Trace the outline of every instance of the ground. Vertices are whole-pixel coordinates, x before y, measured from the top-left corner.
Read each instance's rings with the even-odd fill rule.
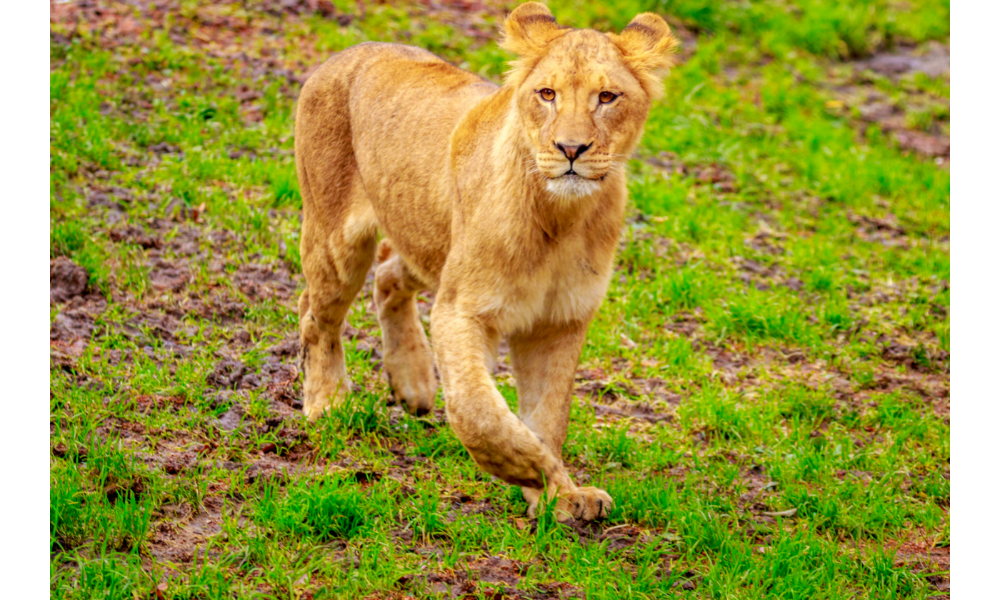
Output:
[[[53,598],[650,598],[674,595],[708,598],[937,598],[949,596],[950,499],[949,6],[947,0],[834,0],[549,2],[563,24],[620,30],[638,11],[653,10],[666,17],[683,43],[664,98],[653,108],[641,148],[631,163],[630,207],[611,288],[589,335],[580,366],[565,457],[578,482],[607,488],[617,503],[605,522],[556,524],[550,513],[531,520],[518,490],[482,474],[449,430],[442,407],[420,420],[389,407],[370,283],[354,305],[347,334],[349,370],[359,389],[347,406],[312,425],[301,416],[295,302],[303,285],[298,250],[300,203],[292,152],[294,99],[307,76],[333,52],[368,39],[416,44],[498,82],[509,57],[494,44],[502,16],[514,5],[464,0],[437,2],[86,0],[51,3],[51,180],[50,589]],[[516,399],[510,367],[502,359],[495,378],[513,407]],[[426,320],[434,295],[419,299]]]

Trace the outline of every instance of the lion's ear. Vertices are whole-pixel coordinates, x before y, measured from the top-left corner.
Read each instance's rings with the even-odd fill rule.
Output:
[[[661,17],[652,13],[643,13],[636,16],[625,28],[620,35],[608,34],[622,53],[624,62],[639,80],[641,84],[652,97],[658,97],[662,92],[662,79],[673,64],[672,55],[677,45],[677,40],[673,37],[667,24]]]
[[[548,43],[563,32],[550,11],[545,5],[538,2],[529,2],[516,7],[505,20],[503,28],[503,39],[499,46],[524,58],[534,58],[541,55]]]

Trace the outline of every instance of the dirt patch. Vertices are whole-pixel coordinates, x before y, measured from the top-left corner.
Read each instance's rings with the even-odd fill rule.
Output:
[[[151,269],[149,273],[149,281],[154,290],[162,292],[179,292],[183,290],[190,278],[190,274],[185,264],[166,260],[158,258],[154,258],[151,264]]]
[[[580,588],[564,582],[552,582],[535,585],[529,590],[516,588],[529,567],[527,563],[496,556],[490,556],[469,561],[461,568],[416,576],[407,574],[398,580],[397,585],[403,589],[422,589],[445,598],[474,598],[483,597],[498,600],[502,598],[532,600],[574,598],[584,598],[585,594]]]
[[[296,410],[300,410],[302,406],[301,390],[298,380],[298,369],[296,365],[272,362],[263,364],[261,371],[265,385],[272,399]]]
[[[87,289],[89,277],[85,269],[66,257],[58,257],[50,262],[50,303],[54,304],[66,302],[72,298],[83,295]]]
[[[933,597],[937,599],[945,599],[950,597],[950,545],[938,546],[931,540],[925,539],[913,539],[901,542],[890,541],[885,545],[895,549],[895,566],[908,568],[915,573],[924,577],[934,593]]]
[[[187,311],[219,325],[230,326],[243,322],[247,308],[246,304],[230,295],[224,288],[213,288],[203,295],[192,293],[185,299],[183,305]]]
[[[189,505],[165,505],[160,508],[161,517],[154,527],[148,547],[149,554],[161,564],[178,563],[190,563],[206,545],[208,538],[222,531],[224,509],[231,513],[235,510],[230,501],[228,505],[222,498],[214,495],[204,498],[202,510],[194,511]],[[245,517],[236,517],[241,526],[245,524]],[[209,491],[216,491],[217,485],[209,485]]]
[[[109,230],[108,235],[113,242],[120,243],[127,243],[137,245],[144,249],[158,249],[163,245],[160,237],[149,234],[142,228],[133,224],[129,224]]]
[[[938,157],[950,157],[950,139],[940,135],[934,135],[918,131],[902,130],[893,133],[899,145],[903,149],[908,149],[924,155]]]
[[[770,509],[764,501],[768,495],[777,490],[777,483],[770,480],[765,470],[761,465],[752,464],[747,468],[743,470],[743,476],[740,483],[744,486],[744,491],[739,497],[737,501],[741,509],[753,515],[753,519],[762,521],[769,519],[774,522],[773,516],[759,514]]]
[[[680,161],[674,152],[664,151],[646,159],[647,163],[658,169],[666,175],[676,174],[685,177],[691,177],[700,185],[710,185],[719,192],[728,193],[736,191],[735,176],[727,166],[718,163],[698,164],[687,164]]]
[[[888,246],[907,248],[911,245],[907,239],[907,232],[899,223],[895,215],[888,213],[882,217],[876,217],[848,212],[848,220],[857,226],[856,233],[863,240]]]
[[[950,370],[950,353],[931,344],[904,336],[894,339],[885,335],[880,335],[875,340],[881,347],[882,357],[887,361],[893,364],[905,366],[908,372],[926,374],[941,372],[947,374]]]
[[[702,326],[702,321],[700,316],[702,309],[699,307],[695,313],[685,311],[674,314],[670,322],[664,326],[665,329],[677,335],[687,337],[696,337]]]
[[[628,417],[646,421],[650,423],[657,423],[663,421],[669,422],[674,419],[674,415],[669,413],[659,412],[655,410],[648,404],[644,402],[634,403],[628,403],[620,402],[613,406],[596,403],[591,404],[596,416],[601,417]]]
[[[271,398],[293,409],[301,409],[301,392],[298,377],[298,369],[296,365],[284,362],[287,358],[273,354],[268,356],[258,370],[251,371],[241,361],[232,359],[222,359],[206,378],[206,384],[218,390],[245,390],[266,389]]]
[[[123,336],[138,346],[139,350],[158,363],[162,363],[170,359],[190,357],[194,351],[192,347],[178,341],[178,335],[188,335],[197,330],[189,326],[183,329],[177,315],[183,315],[176,307],[157,302],[143,303],[135,303],[128,307],[137,313],[121,321],[109,323],[108,330],[111,334]],[[113,364],[118,364],[123,360],[130,360],[134,357],[132,350],[113,349],[108,352],[108,360]],[[176,365],[169,366],[171,372],[175,369]]]
[[[134,341],[148,344],[155,340],[171,342],[176,341],[175,334],[180,330],[180,322],[177,315],[160,310],[156,304],[152,303],[138,309],[139,313],[122,324],[120,332]]]
[[[831,89],[835,98],[827,103],[828,110],[846,117],[862,132],[872,125],[896,141],[900,149],[935,158],[940,166],[947,167],[950,157],[950,132],[949,99],[923,90],[919,86],[908,84],[899,86],[898,92],[890,96],[877,85],[878,79],[886,77],[896,80],[919,72],[932,77],[947,77],[949,72],[950,50],[940,43],[931,42],[921,48],[905,48],[895,52],[878,54],[871,58],[854,63],[855,69],[844,83]]]
[[[874,396],[898,390],[911,392],[947,425],[950,421],[950,377],[947,372],[924,368],[900,371],[891,364],[876,364],[872,381],[864,385],[852,383],[851,378],[854,374],[840,371],[821,359],[812,359],[797,350],[779,350],[763,347],[758,349],[753,361],[748,363],[754,370],[767,371],[772,373],[759,379],[773,379],[775,375],[783,383],[798,383],[814,390],[828,389],[831,395],[842,407],[863,412],[872,406]],[[740,380],[741,385],[750,383],[754,386],[761,385],[757,378]],[[913,356],[907,353],[907,358],[897,364],[909,364]],[[886,339],[884,348],[893,348],[895,343]]]
[[[272,355],[281,359],[297,358],[300,351],[300,340],[298,335],[294,335],[287,338],[281,342],[271,347],[271,351]]]
[[[242,362],[234,360],[222,360],[216,366],[212,373],[207,376],[206,381],[207,385],[211,386],[218,389],[237,389],[242,381],[246,368]]]
[[[181,226],[176,231],[176,235],[170,240],[169,247],[179,256],[184,256],[188,257],[198,255],[200,250],[200,244],[203,237],[202,232],[189,226]]]
[[[57,315],[50,326],[50,341],[65,344],[69,344],[81,339],[89,339],[93,330],[95,312],[100,312],[96,309],[97,303],[82,304],[66,308]]]
[[[75,296],[67,302],[53,320],[50,326],[50,356],[53,366],[57,365],[64,369],[72,371],[75,358],[83,354],[89,343],[95,327],[95,320],[107,307],[107,300],[102,296],[95,293],[85,296]]]
[[[124,188],[113,186],[106,186],[102,184],[94,184],[94,191],[87,196],[87,202],[90,207],[98,207],[120,211],[127,211],[126,204],[132,202],[134,198],[133,192]]]
[[[775,256],[783,255],[786,251],[781,242],[787,237],[786,234],[777,232],[769,228],[763,228],[754,233],[753,235],[744,240],[744,246],[759,253]],[[765,215],[757,215],[763,224],[767,218]]]
[[[868,69],[886,76],[899,76],[914,72],[920,72],[932,77],[946,76],[950,74],[950,48],[938,42],[931,42],[922,48],[910,47],[902,47],[892,52],[884,52],[878,53],[867,59],[855,62],[855,67],[861,70]]]
[[[617,377],[613,378],[608,376],[603,369],[584,369],[579,371],[576,378],[577,384],[576,391],[584,396],[611,406],[611,402],[618,400],[629,400],[633,398],[647,397],[655,401],[676,406],[680,402],[681,396],[667,389],[667,382],[658,378],[651,378],[647,379],[634,377],[623,380]],[[627,409],[631,413],[643,413],[643,409]]]
[[[762,291],[770,290],[773,286],[782,285],[794,290],[802,288],[802,281],[788,276],[784,268],[776,263],[763,264],[756,260],[740,256],[735,256],[732,261],[739,271],[739,279],[749,286]],[[768,244],[765,236],[755,236],[746,242],[748,246],[759,251],[764,251],[769,254],[780,253],[784,250],[774,251],[775,246]]]
[[[237,288],[252,300],[262,300],[271,298],[288,299],[294,295],[296,290],[296,284],[292,279],[291,275],[286,267],[273,268],[262,264],[248,264],[240,267],[233,276]]]
[[[900,373],[894,368],[882,367],[876,373],[872,389],[876,391],[889,392],[898,389],[910,390],[917,393],[930,407],[935,415],[943,421],[945,425],[950,425],[950,378],[948,374],[940,373],[924,373],[912,372]],[[865,399],[867,395],[863,391],[860,396]]]

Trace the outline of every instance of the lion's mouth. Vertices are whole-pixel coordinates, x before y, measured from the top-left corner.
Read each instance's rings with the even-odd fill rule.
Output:
[[[561,175],[554,179],[565,179],[570,180],[577,179],[591,181],[603,181],[606,176],[607,175],[603,175],[598,177],[588,177],[581,175],[571,168],[565,172]]]
[[[596,177],[587,177],[575,172],[575,171],[571,169],[558,177],[550,178],[554,180],[579,181],[603,182],[608,174],[606,174]]]

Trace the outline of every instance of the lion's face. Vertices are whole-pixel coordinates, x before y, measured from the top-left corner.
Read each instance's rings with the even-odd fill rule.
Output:
[[[564,35],[550,44],[549,51],[517,90],[517,102],[525,130],[534,148],[537,168],[547,180],[548,191],[560,196],[579,196],[595,192],[612,169],[621,168],[639,138],[650,107],[650,99],[637,80],[623,64],[620,51],[604,34],[582,30]]]
[[[516,89],[515,96],[524,131],[534,150],[535,167],[546,180],[547,190],[559,197],[586,196],[598,191],[606,177],[615,169],[622,169],[639,139],[653,99],[661,90],[660,75],[669,65],[668,55],[676,43],[663,19],[648,13],[640,15],[619,35],[559,27],[544,4],[528,3],[517,8],[506,21],[504,46],[522,56],[509,76]]]

